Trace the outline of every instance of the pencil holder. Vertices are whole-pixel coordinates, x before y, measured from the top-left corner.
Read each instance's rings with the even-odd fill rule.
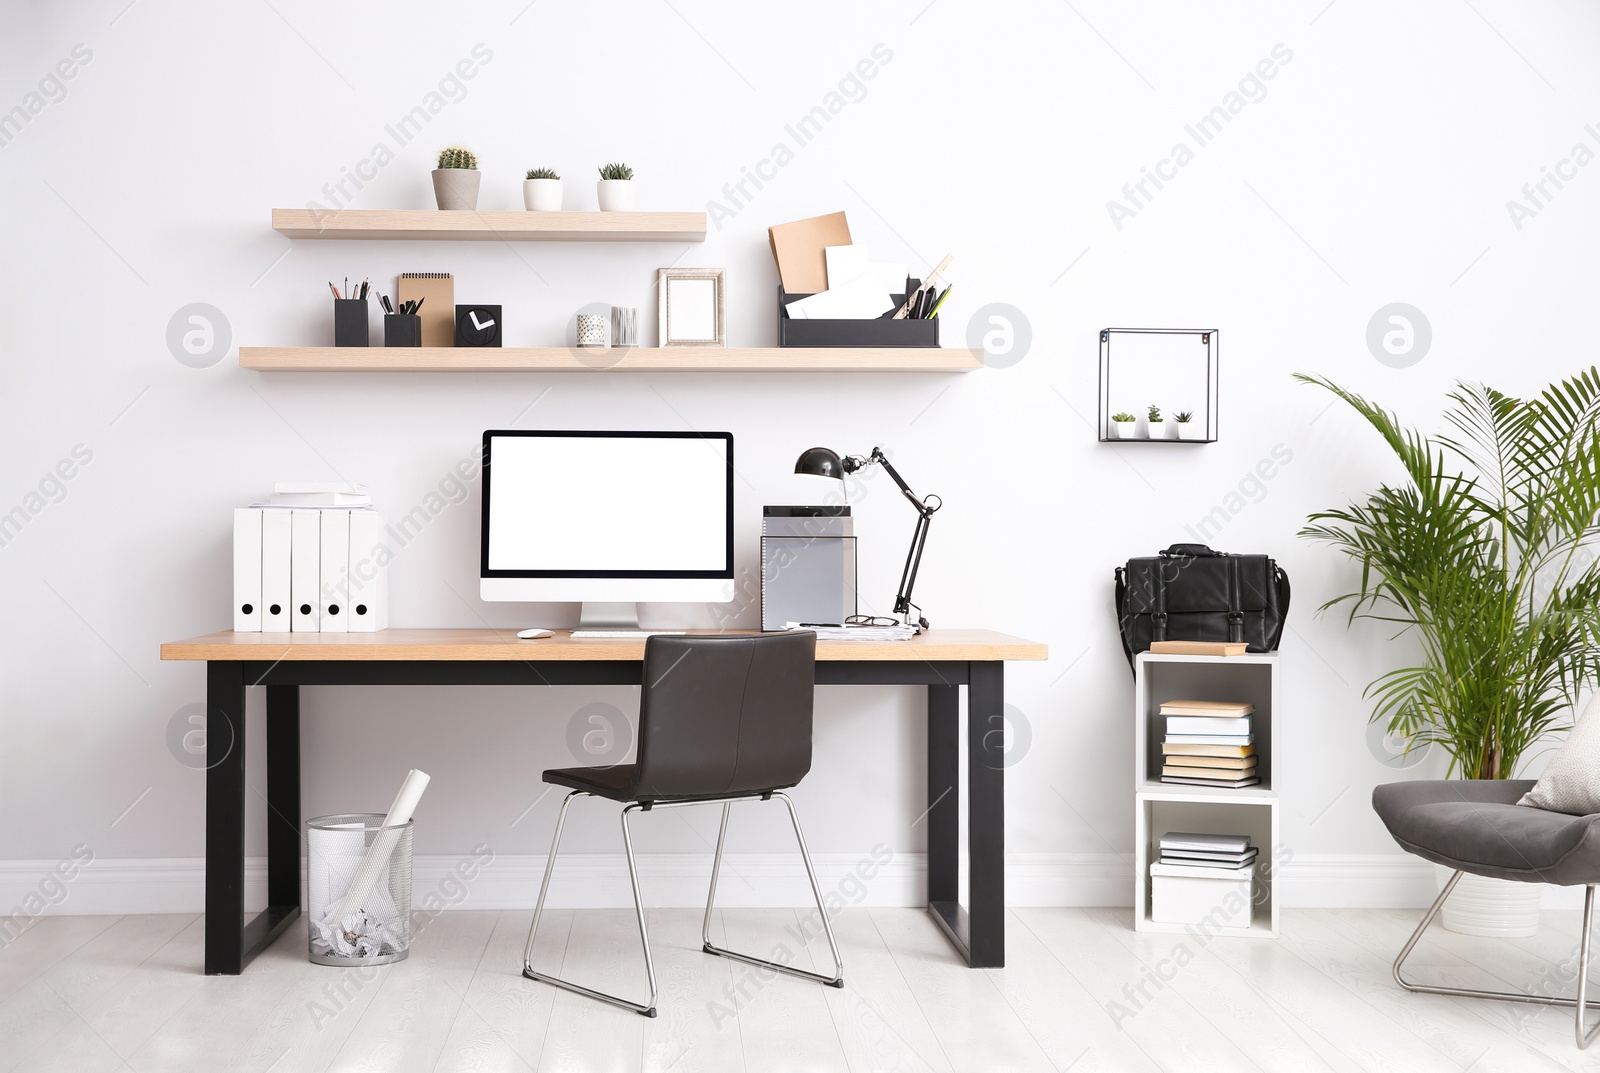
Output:
[[[385,314],[383,318],[384,332],[384,346],[389,347],[421,347],[421,327],[420,314]]]
[[[369,345],[369,335],[367,301],[359,299],[335,299],[334,324],[335,347],[365,347]]]
[[[387,964],[407,958],[411,940],[412,822],[384,827],[384,814],[348,814],[318,817],[307,822],[308,936],[311,962],[339,966]]]

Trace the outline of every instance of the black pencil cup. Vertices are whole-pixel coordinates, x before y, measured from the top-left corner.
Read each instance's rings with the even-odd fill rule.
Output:
[[[384,332],[384,347],[421,347],[420,314],[385,314],[383,318]]]
[[[335,299],[334,324],[335,347],[365,347],[369,345],[369,334],[367,301],[359,299]]]

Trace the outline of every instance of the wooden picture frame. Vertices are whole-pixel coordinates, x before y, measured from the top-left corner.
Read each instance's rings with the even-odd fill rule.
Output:
[[[723,347],[725,343],[725,270],[700,268],[663,268],[658,270],[658,340],[660,348],[683,347]]]

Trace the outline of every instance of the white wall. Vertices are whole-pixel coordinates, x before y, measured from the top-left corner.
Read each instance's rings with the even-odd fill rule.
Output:
[[[738,438],[741,566],[755,564],[759,506],[814,496],[788,469],[803,447],[889,445],[916,489],[943,495],[918,593],[935,624],[992,627],[1050,643],[1051,661],[1010,670],[1007,693],[1032,735],[1008,777],[1008,848],[1049,899],[1088,898],[1078,878],[1132,852],[1130,678],[1118,646],[1110,598],[1112,567],[1180,539],[1217,505],[1232,515],[1213,545],[1275,554],[1296,582],[1278,770],[1285,839],[1304,868],[1295,901],[1375,896],[1319,893],[1404,866],[1367,804],[1371,786],[1394,774],[1368,751],[1363,685],[1404,655],[1377,631],[1313,614],[1352,572],[1294,534],[1310,510],[1341,503],[1392,474],[1372,436],[1290,372],[1322,371],[1428,425],[1456,377],[1526,392],[1592,362],[1600,167],[1586,167],[1518,228],[1506,204],[1580,145],[1599,150],[1594,8],[1580,3],[1258,4],[818,3],[801,10],[714,2],[347,6],[299,3],[30,5],[10,0],[0,41],[0,110],[12,108],[80,44],[93,56],[0,152],[3,332],[0,512],[21,504],[79,443],[93,456],[0,552],[0,845],[12,890],[83,842],[102,860],[193,860],[203,852],[203,776],[168,749],[173,714],[204,698],[201,666],[159,662],[159,643],[227,626],[229,511],[283,479],[362,479],[392,516],[417,506],[489,427],[728,428]],[[774,345],[770,224],[840,209],[876,255],[924,265],[956,253],[945,343],[959,346],[977,309],[1001,301],[1024,312],[1033,340],[1021,362],[964,376],[270,374],[239,370],[237,346],[328,343],[327,279],[452,270],[460,299],[505,303],[510,345],[552,345],[586,302],[654,306],[653,270],[667,264],[728,268],[730,344]],[[556,795],[536,804],[541,768],[569,762],[568,721],[591,699],[632,710],[630,689],[313,689],[304,695],[306,813],[382,808],[408,766],[432,771],[417,852],[450,861],[481,841],[509,859],[545,851]],[[519,208],[521,169],[550,164],[568,176],[568,206],[592,207],[594,167],[618,158],[636,167],[643,209],[726,208],[704,245],[290,243],[267,227],[270,207],[305,205],[383,146],[397,156],[353,197],[355,207],[429,206],[431,153],[454,141],[476,148],[485,167],[482,208]],[[914,862],[924,843],[921,700],[913,690],[820,690],[815,768],[798,793],[814,851],[844,862],[882,842]],[[1218,327],[1222,344],[1222,442],[1202,448],[1111,447],[1095,443],[1096,330],[1108,325]],[[477,485],[402,550],[391,571],[395,626],[517,625],[530,611],[476,599]],[[1274,78],[1143,207],[1115,222],[1107,206],[1276,49]],[[879,482],[857,508],[866,593],[886,605],[914,519]],[[1364,341],[1369,317],[1392,301],[1419,306],[1433,326],[1432,350],[1413,368],[1380,365]],[[180,365],[165,342],[169,317],[194,301],[218,306],[232,329],[230,354],[210,369]],[[386,129],[480,46],[476,70],[413,143],[397,150]],[[640,825],[641,849],[661,855],[705,852],[715,816],[673,812]],[[569,827],[575,851],[613,853],[615,818],[596,808]],[[796,149],[784,128],[839,90],[844,107],[812,143]],[[747,203],[721,193],[783,144],[794,154]],[[779,816],[736,826],[733,849],[754,854],[783,849]],[[873,51],[891,53],[868,82],[839,85]],[[1276,447],[1292,457],[1265,483],[1249,475]]]

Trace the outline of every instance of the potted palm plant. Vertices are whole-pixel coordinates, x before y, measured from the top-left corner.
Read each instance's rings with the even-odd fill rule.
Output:
[[[1421,646],[1417,663],[1387,672],[1368,685],[1365,695],[1375,703],[1371,719],[1386,721],[1389,733],[1419,746],[1435,743],[1450,757],[1447,775],[1471,779],[1511,779],[1528,750],[1548,733],[1563,730],[1580,689],[1600,672],[1600,554],[1600,369],[1545,388],[1537,397],[1522,401],[1485,386],[1459,384],[1449,396],[1446,434],[1430,435],[1402,426],[1393,414],[1321,377],[1296,377],[1333,393],[1357,411],[1395,452],[1407,477],[1345,507],[1313,514],[1300,535],[1334,546],[1361,566],[1356,587],[1322,606],[1346,606],[1351,624],[1360,617],[1394,625]],[[1534,934],[1542,886],[1466,875],[1444,907],[1445,926],[1478,934]]]

